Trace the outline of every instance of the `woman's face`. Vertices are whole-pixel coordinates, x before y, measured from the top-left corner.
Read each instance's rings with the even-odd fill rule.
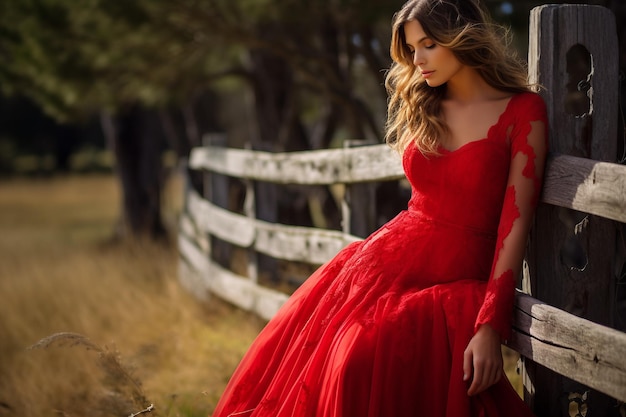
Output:
[[[427,36],[423,29],[421,24],[416,20],[411,20],[404,24],[404,29],[406,44],[413,56],[413,63],[429,86],[436,87],[446,83],[456,76],[461,70],[465,68],[459,61],[450,49],[437,44]]]

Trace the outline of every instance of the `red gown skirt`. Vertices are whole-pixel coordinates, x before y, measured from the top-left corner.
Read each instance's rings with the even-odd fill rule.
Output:
[[[404,211],[367,239],[347,246],[333,260],[319,268],[292,296],[258,336],[234,373],[214,413],[214,417],[240,416],[269,417],[408,417],[531,416],[530,412],[504,376],[499,383],[482,393],[471,397],[466,394],[470,384],[463,380],[463,353],[474,332],[474,322],[483,302],[486,286],[484,278],[489,272],[489,262],[481,262],[485,253],[493,253],[494,237],[442,224],[410,211]],[[448,261],[437,259],[443,251]]]

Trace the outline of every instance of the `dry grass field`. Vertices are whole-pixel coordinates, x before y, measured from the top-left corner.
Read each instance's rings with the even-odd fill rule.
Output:
[[[205,416],[209,413],[237,362],[262,325],[261,321],[216,301],[207,306],[201,306],[178,286],[176,274],[177,257],[175,249],[145,245],[118,245],[108,241],[117,218],[120,201],[115,179],[109,176],[36,180],[16,180],[0,183],[0,416],[127,416],[154,403],[153,416]],[[178,187],[172,182],[165,205],[171,223],[178,205]],[[60,332],[78,333],[88,339],[68,335],[49,340],[47,348],[27,349],[41,339]]]
[[[200,305],[179,287],[176,275],[177,257],[175,249],[149,245],[111,244],[110,236],[118,215],[120,200],[115,179],[109,175],[32,180],[0,181],[0,416],[128,416],[154,404],[153,416],[205,416],[210,413],[230,374],[243,353],[263,324],[260,320],[215,300],[209,305]],[[173,225],[180,199],[180,185],[173,181],[164,200],[168,221]],[[519,379],[515,374],[515,358],[507,353],[508,373],[519,387]]]

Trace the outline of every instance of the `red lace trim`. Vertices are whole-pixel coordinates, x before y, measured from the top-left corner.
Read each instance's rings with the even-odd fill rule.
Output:
[[[510,337],[512,312],[516,283],[516,274],[521,266],[513,265],[505,265],[504,269],[499,263],[504,249],[504,241],[510,235],[521,216],[519,203],[516,197],[516,187],[523,185],[513,183],[508,186],[505,195],[500,221],[493,265],[483,305],[475,322],[475,332],[483,324],[489,324],[498,332],[504,341]],[[527,207],[532,214],[537,204],[540,193],[542,179],[537,174],[536,160],[537,156],[534,147],[528,142],[528,137],[532,129],[531,120],[522,125],[511,145],[511,164],[519,153],[526,155],[527,159],[522,171],[523,177],[532,180],[532,195]],[[494,275],[499,268],[505,270],[498,276]],[[532,121],[544,121],[540,119]]]

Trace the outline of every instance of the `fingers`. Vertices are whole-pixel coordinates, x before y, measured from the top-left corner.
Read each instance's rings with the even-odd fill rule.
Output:
[[[502,369],[501,365],[498,361],[488,360],[481,360],[474,357],[473,366],[473,375],[472,382],[468,391],[468,395],[475,395],[485,390],[499,381],[502,376]]]
[[[469,381],[472,377],[472,367],[473,355],[471,350],[469,347],[465,350],[464,354],[463,363],[463,380],[465,381]]]
[[[464,353],[463,363],[464,381],[472,380],[468,391],[468,395],[474,395],[483,391],[500,380],[503,372],[503,366],[499,335],[488,325],[483,325],[470,341]]]
[[[478,364],[474,363],[473,372],[473,376],[471,384],[468,390],[468,395],[474,395],[478,393],[483,389],[484,383],[484,371],[483,367]]]

